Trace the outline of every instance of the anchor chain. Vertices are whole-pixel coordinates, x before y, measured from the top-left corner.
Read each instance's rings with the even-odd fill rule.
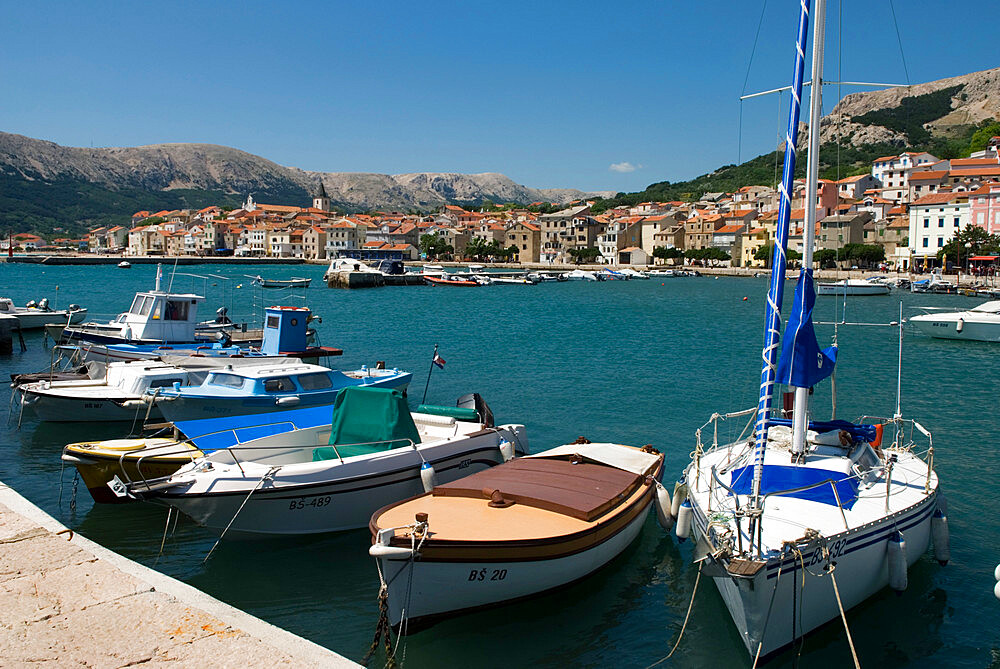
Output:
[[[387,660],[385,665],[386,669],[393,669],[397,666],[392,648],[391,637],[391,626],[389,622],[388,605],[388,588],[383,580],[380,588],[378,598],[379,616],[377,621],[374,635],[371,645],[362,660],[361,664],[367,667],[370,660],[378,649],[380,641],[383,641]]]

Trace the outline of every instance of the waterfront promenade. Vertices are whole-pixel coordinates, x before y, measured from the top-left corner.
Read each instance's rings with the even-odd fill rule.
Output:
[[[157,665],[232,667],[354,667],[359,666],[329,650],[236,609],[174,579],[118,555],[69,530],[0,481],[0,666],[118,667],[145,664]]]

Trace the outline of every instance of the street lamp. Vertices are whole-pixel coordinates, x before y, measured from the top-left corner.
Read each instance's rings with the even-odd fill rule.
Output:
[[[969,240],[965,243],[965,247],[967,252],[967,274],[971,274],[971,252],[972,244]]]

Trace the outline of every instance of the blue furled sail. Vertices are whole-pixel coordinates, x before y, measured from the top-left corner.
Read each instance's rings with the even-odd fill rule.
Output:
[[[777,383],[803,388],[811,387],[833,373],[838,349],[835,346],[820,350],[811,318],[816,296],[811,269],[803,269],[800,273],[794,297],[794,305],[785,330],[781,355],[777,367]]]
[[[755,428],[755,462],[752,494],[756,504],[759,500],[760,487],[774,385],[781,323],[781,308],[787,259],[787,247],[797,142],[803,78],[805,48],[808,36],[810,0],[800,0],[800,12],[787,127],[785,135],[785,150],[782,179],[779,189],[780,195],[778,220],[772,258],[772,274],[766,302],[764,340],[760,389]],[[751,536],[755,524],[751,519]]]

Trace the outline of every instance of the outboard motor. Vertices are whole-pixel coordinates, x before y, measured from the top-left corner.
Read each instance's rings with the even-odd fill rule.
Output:
[[[37,303],[35,300],[31,300],[25,304],[26,308],[33,308],[37,307]]]
[[[72,312],[81,310],[81,309],[80,305],[73,303],[68,306],[68,311]]]
[[[43,298],[39,301],[38,306],[38,308],[45,311],[49,310],[49,302],[48,298]]]
[[[231,324],[232,322],[227,315],[228,311],[227,307],[223,306],[216,310],[216,317],[215,322],[219,324]]]
[[[484,427],[494,427],[494,417],[492,412],[488,405],[478,393],[472,393],[461,396],[457,402],[457,407],[467,409],[472,409],[476,411]]]
[[[226,347],[230,345],[232,341],[231,335],[227,332],[223,331],[219,331],[215,336],[216,341],[223,347]]]

